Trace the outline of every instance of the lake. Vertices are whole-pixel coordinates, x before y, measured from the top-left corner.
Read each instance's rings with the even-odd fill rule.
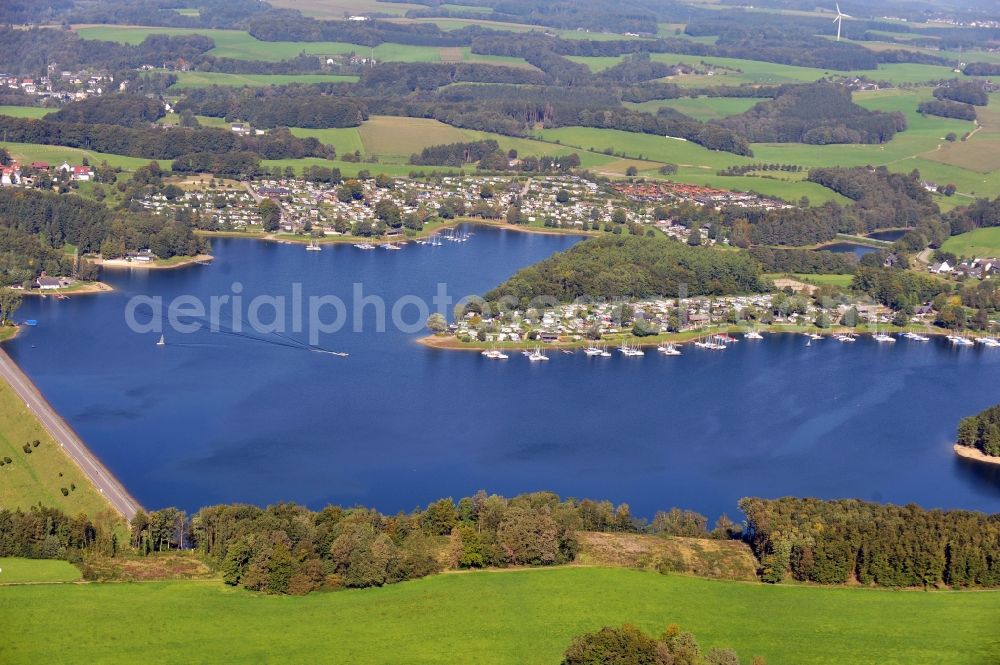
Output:
[[[489,361],[477,353],[430,350],[415,343],[422,333],[372,330],[378,312],[365,310],[363,332],[341,331],[318,340],[324,349],[351,353],[348,358],[310,352],[292,342],[305,334],[248,336],[202,331],[187,335],[166,332],[166,346],[156,347],[157,334],[131,332],[123,316],[130,296],[228,295],[239,280],[243,295],[287,293],[295,281],[307,295],[331,293],[350,303],[354,282],[391,302],[408,293],[430,298],[442,282],[456,295],[485,292],[518,269],[575,243],[571,237],[534,235],[476,227],[468,242],[365,252],[345,245],[308,253],[302,246],[231,239],[214,241],[215,262],[178,270],[105,272],[116,293],[60,301],[27,299],[18,317],[40,322],[7,345],[9,352],[97,454],[148,509],[174,505],[190,510],[212,503],[297,501],[318,508],[329,502],[372,505],[386,511],[407,510],[442,496],[462,497],[482,488],[507,495],[546,488],[567,496],[603,498],[630,504],[634,513],[647,516],[671,505],[736,516],[736,500],[745,495],[845,497],[1000,512],[1000,470],[957,458],[950,449],[958,419],[996,403],[1000,350],[954,349],[942,341],[878,345],[865,338],[852,345],[826,340],[807,346],[802,336],[774,335],[757,342],[746,340],[721,353],[686,347],[682,356],[592,358],[550,350],[548,363],[532,363],[514,352],[508,361]]]
[[[817,250],[828,251],[836,253],[853,253],[859,258],[867,254],[878,251],[878,248],[862,244],[847,242],[838,242],[818,247]]]

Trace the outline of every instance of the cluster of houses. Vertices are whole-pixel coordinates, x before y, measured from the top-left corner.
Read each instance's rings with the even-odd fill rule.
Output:
[[[852,308],[858,313],[858,323],[880,324],[889,322],[893,313],[882,305],[841,303],[824,311],[810,299],[800,298],[795,308],[777,307],[774,293],[743,296],[645,299],[627,302],[612,302],[562,305],[542,310],[512,311],[493,317],[470,312],[450,326],[450,332],[462,340],[482,339],[487,342],[519,342],[533,339],[541,342],[576,341],[596,335],[613,335],[631,330],[631,321],[622,322],[622,306],[628,304],[635,319],[643,319],[654,328],[663,331],[697,331],[716,325],[731,323],[734,317],[739,320],[759,319],[766,312],[769,323],[793,325],[811,325],[823,311],[832,325],[837,325]]]
[[[362,198],[343,201],[337,196],[337,187],[287,179],[258,181],[255,189],[256,195],[280,201],[282,208],[282,229],[289,232],[301,231],[307,222],[314,228],[332,236],[341,232],[332,227],[334,220],[343,220],[351,224],[377,221],[376,206],[380,201],[389,201],[398,207],[402,215],[414,213],[427,217],[438,215],[446,204],[461,201],[467,215],[475,215],[477,208],[487,207],[492,215],[502,219],[512,205],[519,205],[522,223],[567,228],[590,228],[591,221],[609,219],[613,208],[612,201],[601,197],[599,185],[582,178],[568,175],[537,177],[522,181],[496,176],[445,177],[430,181],[394,180],[391,187],[379,187],[374,180],[361,181]]]
[[[92,180],[94,175],[92,168],[88,166],[78,165],[73,165],[65,161],[54,169],[47,162],[35,161],[24,167],[14,161],[9,166],[0,166],[0,186],[20,186],[29,187],[34,186],[35,179],[39,174],[49,172],[63,177],[68,180],[83,182]]]
[[[929,271],[934,274],[958,277],[968,277],[982,280],[1000,276],[1000,258],[990,257],[992,258],[975,258],[962,260],[953,265],[947,260],[935,263],[929,266]]]
[[[76,101],[103,94],[111,89],[113,78],[110,74],[84,72],[56,71],[55,65],[49,65],[49,75],[39,78],[23,77],[0,73],[0,86],[12,90],[18,90],[29,96],[55,100],[61,102]]]
[[[241,189],[233,190],[186,191],[181,197],[170,199],[161,193],[151,193],[135,201],[142,209],[150,212],[175,217],[180,210],[184,210],[197,218],[196,223],[197,227],[227,230],[245,230],[251,226],[259,226],[261,221],[256,200],[249,192]]]
[[[728,206],[760,208],[770,210],[794,207],[787,202],[750,193],[738,192],[676,182],[620,182],[612,185],[617,192],[633,201],[648,202],[692,203],[698,205],[719,208]]]

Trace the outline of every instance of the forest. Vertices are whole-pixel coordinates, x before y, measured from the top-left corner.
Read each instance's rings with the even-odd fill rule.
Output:
[[[157,100],[143,96],[128,94],[109,94],[68,103],[47,118],[48,121],[84,124],[115,125],[134,128],[147,126],[165,116],[163,104]]]
[[[788,576],[797,581],[830,584],[856,583],[889,587],[994,587],[1000,585],[1000,516],[968,511],[926,510],[914,505],[899,506],[866,502],[852,499],[832,501],[790,497],[774,500],[745,497],[739,505],[747,519],[746,538],[760,561],[762,580],[776,583]]]
[[[769,273],[843,274],[853,273],[857,266],[858,261],[854,254],[791,248],[757,247],[750,247],[749,254],[760,263],[764,272]]]
[[[336,153],[332,147],[323,145],[316,138],[296,138],[287,130],[273,131],[263,135],[243,136],[222,128],[190,128],[157,126],[131,127],[82,123],[73,123],[0,116],[0,131],[8,141],[63,146],[143,158],[171,160],[183,155],[197,152],[218,153],[233,151],[253,152],[266,159],[314,157],[332,158]]]
[[[975,448],[987,455],[1000,458],[1000,404],[986,409],[978,414],[964,418],[959,422],[957,443],[961,445]]]
[[[884,143],[892,139],[895,133],[906,129],[906,121],[902,114],[870,111],[852,102],[850,89],[830,82],[806,85],[791,86],[772,100],[762,101],[744,113],[714,122],[737,132],[751,142],[797,142],[811,144],[866,143]]]
[[[101,253],[107,258],[117,258],[147,247],[162,259],[177,255],[192,256],[207,251],[207,241],[196,236],[188,226],[160,216],[112,211],[102,204],[87,200],[74,194],[61,194],[32,190],[1,188],[0,193],[0,229],[11,230],[0,238],[5,244],[3,249],[12,254],[6,258],[14,267],[22,267],[40,252],[25,246],[25,235],[31,235],[46,249],[58,250],[68,243],[76,245],[81,253]],[[52,265],[52,255],[43,251],[48,257],[46,263],[33,265],[35,272]],[[16,273],[8,273],[12,284]],[[60,263],[60,269],[65,272],[67,265]]]
[[[977,81],[964,81],[954,80],[934,89],[933,94],[937,99],[946,100],[977,106],[987,106],[989,99],[982,83]]]
[[[938,99],[922,102],[918,106],[918,112],[924,114],[970,121],[975,121],[977,117],[976,111],[974,106],[966,103]]]
[[[581,298],[607,300],[619,298],[677,297],[683,285],[689,296],[763,292],[771,285],[762,277],[758,264],[748,254],[706,248],[690,247],[661,236],[603,235],[582,241],[570,249],[519,271],[505,282],[484,296],[489,303],[512,298],[520,308],[533,301],[568,302]]]
[[[907,174],[889,172],[885,167],[855,167],[851,168],[814,168],[809,171],[808,180],[829,188],[853,200],[850,210],[859,218],[861,224],[858,232],[868,232],[883,228],[898,228],[915,227],[929,220],[936,219],[940,213],[929,192],[923,187],[919,172],[913,171]]]

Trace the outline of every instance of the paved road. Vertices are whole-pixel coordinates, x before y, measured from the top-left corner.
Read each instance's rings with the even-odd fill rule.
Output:
[[[141,507],[124,487],[87,447],[75,432],[56,412],[6,352],[0,349],[0,376],[7,381],[51,435],[116,510],[130,521]]]

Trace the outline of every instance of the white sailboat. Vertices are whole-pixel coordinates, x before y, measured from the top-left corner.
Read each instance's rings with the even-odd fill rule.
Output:
[[[528,356],[529,360],[533,362],[540,361],[546,361],[550,359],[543,353],[539,347],[535,347],[537,348]]]
[[[164,346],[165,344],[165,338],[163,334],[162,333],[159,339],[156,343],[157,346]]]
[[[323,249],[316,242],[314,238],[306,248],[306,251],[320,251]]]

